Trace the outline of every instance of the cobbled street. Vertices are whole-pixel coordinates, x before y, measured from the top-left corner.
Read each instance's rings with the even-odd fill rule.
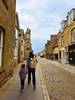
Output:
[[[39,59],[39,62],[42,72],[45,82],[45,83],[47,87],[48,92],[51,99],[52,100],[75,100],[75,74],[73,74],[69,72],[64,69],[63,70],[60,65],[60,69],[58,66],[54,66],[56,65],[51,63],[47,60],[43,59]]]

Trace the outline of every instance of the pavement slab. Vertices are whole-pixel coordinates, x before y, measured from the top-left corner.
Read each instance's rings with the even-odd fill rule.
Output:
[[[10,79],[0,90],[0,100],[44,100],[44,98],[43,91],[41,86],[39,73],[39,69],[37,67],[36,74],[36,81],[37,79],[36,83],[37,81],[36,85],[36,89],[34,90],[33,91],[32,82],[29,86],[27,83],[27,77],[26,79],[24,92],[21,92],[20,89],[20,82],[18,72],[19,72],[19,68],[15,69],[17,70],[14,75],[13,78]]]

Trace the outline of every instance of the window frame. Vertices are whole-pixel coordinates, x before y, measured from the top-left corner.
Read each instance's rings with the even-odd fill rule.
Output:
[[[2,1],[8,11],[8,9],[7,0],[2,0]]]
[[[75,43],[75,38],[73,41],[73,36],[75,33],[74,34],[75,29],[74,27],[71,31],[71,43]]]
[[[4,28],[0,26],[0,28],[2,36],[2,41],[0,47],[1,49],[2,47],[2,52],[1,59],[1,63],[0,67],[4,66],[4,52],[5,48],[4,50],[5,44],[5,32]]]

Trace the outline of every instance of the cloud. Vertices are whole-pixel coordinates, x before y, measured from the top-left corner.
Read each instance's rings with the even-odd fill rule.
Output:
[[[33,37],[32,42],[32,48],[35,53],[40,51],[45,48],[45,44],[47,40],[45,38],[37,37]]]
[[[50,39],[50,34],[57,34],[57,33],[60,28],[60,24],[63,19],[65,19],[68,11],[72,9],[71,8],[75,7],[75,0],[56,0],[58,1],[52,0],[40,0],[42,1],[38,0],[17,0],[17,4],[16,9],[19,13],[20,27],[23,28],[26,32],[26,28],[29,27],[31,30],[32,41],[33,47],[34,47],[36,51],[43,49],[43,48],[45,44],[46,40]],[[36,46],[37,44],[37,48]]]
[[[18,10],[20,5],[22,10],[23,9],[25,8],[27,10],[32,10],[32,11],[36,9],[45,8],[46,4],[47,6],[48,0],[41,0],[41,3],[40,0],[24,0],[20,1],[22,0],[17,0],[18,5],[17,6]]]

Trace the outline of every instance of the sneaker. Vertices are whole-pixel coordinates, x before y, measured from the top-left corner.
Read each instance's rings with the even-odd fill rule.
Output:
[[[24,89],[22,89],[21,92],[24,92]]]
[[[33,86],[34,91],[36,88],[36,86]]]

